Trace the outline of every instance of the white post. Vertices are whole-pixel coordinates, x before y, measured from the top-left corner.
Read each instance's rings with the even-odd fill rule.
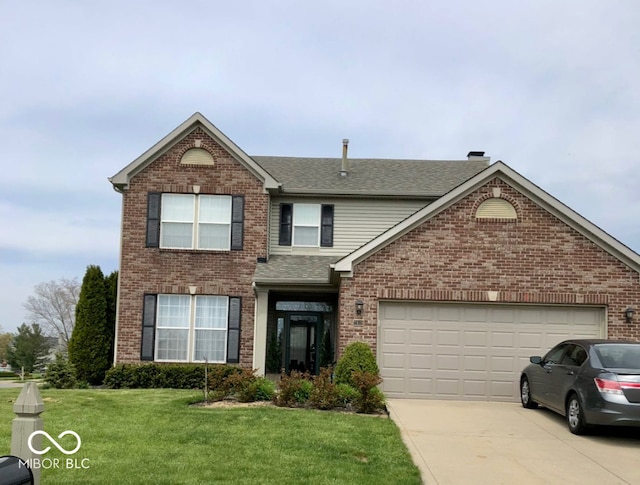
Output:
[[[36,382],[27,382],[24,386],[13,407],[14,413],[18,416],[13,420],[12,431],[11,454],[20,458],[23,462],[31,464],[34,458],[39,458],[39,456],[32,452],[28,445],[28,439],[33,432],[39,430],[43,430],[43,421],[40,415],[44,410],[44,404],[37,386]],[[40,469],[37,467],[31,469],[34,479],[34,485],[40,485]],[[39,450],[41,449],[42,436],[38,433],[32,441],[32,445]]]

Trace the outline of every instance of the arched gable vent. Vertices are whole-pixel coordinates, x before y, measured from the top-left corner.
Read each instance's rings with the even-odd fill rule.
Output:
[[[485,219],[489,218],[494,219],[517,219],[517,214],[515,209],[509,201],[501,198],[491,198],[481,203],[476,210],[476,219]]]
[[[211,154],[206,150],[202,148],[192,148],[185,152],[181,159],[181,164],[200,165],[214,165],[214,160]]]

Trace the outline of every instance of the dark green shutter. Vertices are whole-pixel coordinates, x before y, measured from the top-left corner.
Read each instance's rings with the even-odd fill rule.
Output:
[[[243,250],[243,229],[244,207],[244,196],[240,195],[232,196],[231,232],[231,250]]]
[[[154,360],[154,352],[155,328],[157,295],[153,294],[145,294],[143,302],[143,316],[141,338],[141,360]]]
[[[228,330],[227,353],[227,363],[239,363],[240,343],[241,302],[241,297],[229,297]]]
[[[146,247],[159,247],[160,233],[161,196],[161,193],[151,192],[148,195],[147,219],[146,232]]]
[[[321,247],[333,247],[333,236],[334,214],[334,205],[321,205]]]
[[[290,203],[280,203],[280,217],[279,240],[279,245],[284,246],[291,246],[292,234],[292,223],[293,205]]]

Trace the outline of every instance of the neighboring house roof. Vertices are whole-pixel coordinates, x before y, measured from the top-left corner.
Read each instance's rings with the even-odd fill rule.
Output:
[[[120,191],[128,187],[130,179],[145,168],[196,128],[200,127],[238,161],[264,183],[266,189],[276,189],[280,186],[276,180],[199,112],[196,112],[174,130],[120,171],[109,179],[115,189]]]
[[[463,198],[495,177],[499,178],[528,197],[534,202],[549,212],[600,247],[634,270],[640,273],[640,256],[632,250],[524,177],[502,162],[498,161],[452,190],[436,201],[410,216],[406,219],[338,261],[333,266],[335,271],[349,273],[353,270],[353,266],[385,247]]]
[[[320,194],[343,195],[394,196],[439,197],[466,180],[487,168],[489,161],[489,157],[479,157],[474,160],[440,161],[428,160],[362,159],[348,158],[348,175],[341,176],[342,158],[311,158],[289,157],[253,156],[252,158],[282,184],[280,191],[289,194]]]
[[[254,274],[254,282],[257,284],[318,284],[322,285],[330,283],[330,265],[336,261],[339,257],[296,255],[289,256],[275,255],[269,258],[268,262],[264,263],[259,263]]]

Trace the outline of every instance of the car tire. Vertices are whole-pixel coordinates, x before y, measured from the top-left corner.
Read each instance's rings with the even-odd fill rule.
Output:
[[[566,418],[569,429],[573,434],[579,435],[587,433],[588,426],[584,417],[583,408],[577,395],[578,394],[573,393],[568,398],[566,406]]]
[[[530,385],[527,377],[522,377],[520,385],[520,392],[521,402],[523,407],[529,409],[534,409],[538,407],[538,403],[534,402],[531,398]]]

